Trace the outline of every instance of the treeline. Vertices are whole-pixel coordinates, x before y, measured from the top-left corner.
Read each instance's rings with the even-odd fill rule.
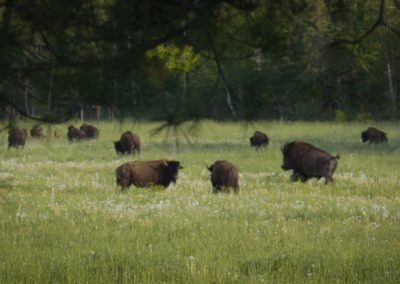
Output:
[[[19,115],[56,122],[76,117],[111,119],[132,116],[138,118],[164,120],[172,124],[203,118],[248,120],[257,119],[390,119],[398,119],[398,85],[400,81],[400,0],[318,0],[314,1],[300,0],[247,0],[225,1],[216,0],[180,1],[67,0],[5,0],[0,2],[0,101],[3,118],[12,119]]]

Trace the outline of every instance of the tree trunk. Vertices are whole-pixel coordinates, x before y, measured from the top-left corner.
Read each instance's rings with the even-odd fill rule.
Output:
[[[389,55],[387,59],[388,59],[387,67],[388,73],[389,93],[389,97],[391,101],[391,107],[392,117],[394,120],[396,116],[397,106],[396,107],[397,100],[397,87],[396,82],[394,69],[394,65]]]

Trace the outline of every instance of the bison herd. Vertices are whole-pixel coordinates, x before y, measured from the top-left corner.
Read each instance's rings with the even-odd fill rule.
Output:
[[[291,180],[294,182],[299,180],[304,182],[311,178],[319,179],[324,178],[326,183],[333,182],[332,177],[336,169],[340,155],[334,156],[308,143],[300,141],[295,141],[284,144],[281,148],[283,159],[283,163],[281,167],[284,171],[292,170]],[[139,187],[145,187],[153,185],[164,187],[168,187],[171,182],[176,183],[179,171],[182,167],[179,161],[169,160],[141,161],[128,162],[121,165],[115,171],[117,184],[123,190],[132,185]],[[228,192],[232,189],[234,193],[239,193],[239,181],[238,168],[230,162],[225,160],[219,160],[207,167],[211,174],[210,178],[214,193],[223,192]],[[114,142],[114,147],[117,154],[140,154],[141,144],[139,137],[130,131],[126,131],[121,136],[119,140]],[[99,129],[94,126],[84,123],[78,129],[74,125],[70,125],[67,130],[67,137],[70,142],[79,141],[90,139],[98,139],[100,133]],[[28,136],[27,130],[11,127],[8,132],[8,147],[24,147]],[[377,143],[387,143],[388,140],[385,132],[373,127],[370,127],[361,133],[362,142]],[[250,139],[250,146],[258,148],[269,145],[269,139],[267,135],[260,131],[255,131]],[[41,138],[46,137],[40,124],[35,124],[30,131],[31,137],[36,138]],[[60,137],[61,133],[57,130],[54,130],[54,137]]]

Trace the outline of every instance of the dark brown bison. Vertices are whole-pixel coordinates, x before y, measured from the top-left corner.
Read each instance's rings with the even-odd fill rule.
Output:
[[[21,129],[13,127],[14,128],[9,129],[8,134],[8,147],[22,147],[25,145],[27,137],[28,137],[28,133],[26,129]]]
[[[39,125],[41,124],[35,124],[30,131],[31,137],[40,138],[46,137],[45,136],[44,134],[43,136],[43,130],[41,126]]]
[[[260,131],[255,131],[252,137],[249,138],[251,146],[259,148],[259,147],[264,145],[267,146],[269,142],[269,140],[268,136],[264,133]]]
[[[75,125],[70,125],[68,128],[67,137],[68,135],[68,140],[71,142],[75,140],[79,141],[85,139],[86,137],[86,133],[82,130],[75,127],[73,126]]]
[[[224,160],[220,160],[215,162],[215,163],[208,167],[208,169],[211,173],[211,181],[213,188],[213,193],[221,192],[222,190],[228,192],[231,187],[235,193],[239,193],[238,175],[238,171],[237,167],[233,164]]]
[[[117,153],[117,154],[121,153],[122,154],[127,153],[129,154],[137,152],[139,155],[141,146],[140,140],[138,136],[130,131],[125,131],[121,136],[120,140],[115,142],[114,141],[114,146]]]
[[[293,173],[291,177],[292,181],[296,181],[299,179],[304,182],[311,178],[315,178],[319,179],[324,176],[326,183],[333,181],[332,176],[337,166],[337,160],[341,157],[338,155],[334,156],[308,143],[297,141],[286,143],[282,149],[283,157],[283,161],[282,170],[293,170]]]
[[[125,163],[120,166],[116,169],[116,179],[117,185],[121,186],[122,190],[123,190],[133,184],[134,185],[140,187],[145,187],[153,185],[157,185],[167,187],[171,182],[176,183],[177,178],[179,169],[183,169],[182,168],[179,161],[167,160],[155,160],[151,161],[136,161]]]
[[[370,142],[368,143],[387,143],[388,141],[386,134],[386,133],[378,129],[373,127],[369,127],[367,130],[362,132],[361,134],[362,142],[364,143],[368,141]]]
[[[87,140],[88,139],[98,139],[99,135],[99,129],[91,125],[85,123],[81,125],[80,129],[85,132]]]

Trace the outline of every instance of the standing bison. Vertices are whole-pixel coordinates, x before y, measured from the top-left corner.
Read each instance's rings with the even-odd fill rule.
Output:
[[[43,134],[43,130],[41,126],[39,125],[41,124],[35,124],[30,131],[31,137],[40,138],[46,137]]]
[[[125,131],[121,136],[120,140],[115,142],[114,141],[114,146],[117,153],[117,154],[121,153],[122,154],[127,153],[129,154],[137,152],[139,155],[141,146],[140,140],[138,136],[130,131]]]
[[[228,191],[231,187],[235,193],[239,193],[238,175],[238,171],[237,167],[233,164],[227,161],[223,160],[218,160],[207,169],[211,172],[211,181],[213,188],[213,192],[215,193],[223,191]]]
[[[257,147],[258,148],[264,145],[265,146],[267,146],[269,142],[269,140],[268,136],[264,133],[260,131],[255,131],[252,137],[249,138],[251,146],[253,147]]]
[[[21,129],[13,127],[14,128],[9,129],[8,134],[8,147],[22,147],[25,145],[28,134],[26,129]]]
[[[68,128],[67,137],[68,135],[68,140],[71,142],[75,140],[79,140],[78,141],[82,140],[86,138],[86,133],[82,130],[75,127],[73,126],[75,125],[70,125]]]
[[[155,160],[151,161],[136,161],[125,163],[120,166],[116,169],[116,179],[117,185],[121,186],[122,190],[126,189],[132,184],[139,187],[147,187],[153,185],[157,185],[162,186],[166,188],[171,182],[176,183],[177,178],[179,169],[183,169],[182,168],[179,161],[167,160]]]
[[[337,166],[337,161],[340,155],[334,156],[308,143],[297,141],[286,143],[282,149],[283,157],[283,161],[282,170],[293,170],[293,173],[291,177],[292,181],[296,181],[299,179],[304,182],[313,177],[319,179],[324,176],[325,180],[325,184],[329,182],[333,181],[332,176]]]
[[[85,123],[81,125],[80,129],[85,132],[86,136],[86,138],[91,139],[98,139],[99,135],[99,129],[91,125]]]
[[[364,143],[368,141],[370,142],[368,143],[376,143],[374,144],[381,143],[387,143],[388,141],[386,134],[386,133],[378,129],[373,127],[369,127],[367,130],[362,132],[361,134],[362,142]]]

